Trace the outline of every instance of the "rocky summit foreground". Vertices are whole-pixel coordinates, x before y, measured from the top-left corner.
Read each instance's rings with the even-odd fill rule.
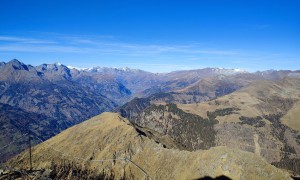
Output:
[[[130,179],[196,179],[207,176],[216,177],[224,175],[232,179],[290,179],[288,173],[269,164],[260,157],[252,153],[234,149],[230,149],[223,146],[215,147],[208,150],[200,150],[192,152],[173,149],[167,149],[163,145],[152,140],[147,137],[143,133],[131,126],[127,119],[121,117],[116,113],[104,113],[66,130],[52,138],[34,147],[32,151],[33,169],[49,168],[55,162],[70,162],[99,172],[108,171],[113,172],[116,179],[123,177]],[[28,168],[29,164],[28,152],[25,151],[6,163],[9,167]]]

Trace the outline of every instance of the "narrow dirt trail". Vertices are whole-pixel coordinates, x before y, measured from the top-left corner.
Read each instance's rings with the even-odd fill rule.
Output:
[[[261,148],[258,142],[259,141],[259,137],[258,134],[254,134],[254,138],[255,148],[255,154],[259,155],[260,157],[261,152]]]

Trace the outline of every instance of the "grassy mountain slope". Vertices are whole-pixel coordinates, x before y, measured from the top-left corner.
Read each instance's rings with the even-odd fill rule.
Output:
[[[247,87],[232,93],[216,99],[206,102],[195,104],[191,104],[187,105],[183,104],[180,104],[177,106],[186,111],[195,113],[203,117],[207,117],[207,111],[214,111],[217,109],[231,108],[235,108],[239,109],[238,114],[243,116],[252,117],[268,115],[273,114],[287,114],[287,112],[291,110],[295,104],[294,110],[298,106],[298,102],[300,99],[300,79],[287,78],[279,81],[258,81],[253,83]],[[232,113],[227,116],[223,117],[218,117],[217,120],[221,122],[234,121],[239,123],[239,117],[236,113]]]
[[[295,130],[300,131],[300,103],[299,101],[293,105],[292,109],[290,109],[282,119],[283,124],[284,124],[291,128]]]
[[[216,115],[215,119],[219,122],[214,128],[216,132],[216,145],[225,145],[231,147],[237,147],[257,154],[265,158],[267,161],[275,163],[284,161],[286,165],[285,167],[293,171],[297,174],[300,173],[299,169],[291,163],[286,163],[294,161],[300,163],[300,133],[298,129],[299,119],[298,112],[299,114],[300,86],[300,79],[286,78],[279,81],[263,81],[257,82],[247,87],[225,96],[207,102],[195,104],[178,104],[178,107],[187,112],[195,114],[205,118],[210,114],[217,111],[232,110],[224,114]]]
[[[33,152],[33,168],[49,167],[52,161],[59,161],[65,159],[100,172],[104,169],[107,170],[113,170],[116,178],[126,175],[125,176],[130,179],[144,179],[148,176],[154,179],[194,179],[206,176],[214,177],[224,175],[234,179],[289,179],[289,175],[269,164],[253,153],[245,152],[235,149],[229,149],[225,147],[216,147],[209,150],[201,150],[192,152],[163,148],[163,145],[147,138],[130,125],[128,121],[115,113],[105,113],[89,120],[70,128],[41,144],[34,147]],[[24,152],[9,161],[8,164],[15,167],[28,167],[28,160],[26,152]],[[142,169],[140,169],[128,161],[121,160],[100,162],[95,160],[103,159],[120,158],[128,158]]]

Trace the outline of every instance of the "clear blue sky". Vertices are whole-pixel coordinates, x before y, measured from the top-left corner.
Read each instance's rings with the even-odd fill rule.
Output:
[[[7,61],[16,58],[27,64],[38,65],[44,63],[51,63],[58,62],[68,65],[79,67],[101,66],[138,68],[154,72],[165,72],[176,70],[209,67],[242,68],[250,71],[272,69],[300,69],[300,0],[170,0],[100,0],[96,1],[86,0],[2,0],[0,6],[0,61]]]

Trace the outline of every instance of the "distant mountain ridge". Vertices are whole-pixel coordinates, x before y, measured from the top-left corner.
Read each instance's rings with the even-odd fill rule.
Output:
[[[215,76],[218,75],[233,75],[237,74],[246,73],[246,71],[235,69],[213,68],[208,68],[196,70],[188,70],[176,71],[168,73],[153,73],[145,71],[138,69],[132,69],[127,67],[123,68],[98,67],[88,68],[76,68],[58,63],[50,64],[43,64],[35,67],[30,65],[26,65],[21,62],[21,66],[25,67],[30,67],[30,70],[35,71],[39,74],[40,78],[43,78],[51,81],[66,80],[75,81],[84,79],[84,81],[91,79],[98,81],[102,79],[106,79],[110,81],[116,81],[120,84],[129,89],[132,93],[140,96],[146,93],[142,92],[147,89],[151,89],[161,83],[163,87],[169,84],[170,82],[172,86],[177,86],[180,88],[186,85],[188,85],[202,78]],[[7,63],[2,62],[1,68],[9,64],[18,64],[18,60],[15,59]]]
[[[125,71],[130,72],[138,72],[140,71],[149,72],[144,70],[138,69],[133,69],[129,67],[113,67],[97,66],[93,67],[85,68],[74,67],[69,65],[65,65],[70,69],[75,69],[81,71],[88,71],[101,72],[107,70]],[[211,67],[213,68],[203,68],[206,69],[212,69],[212,70],[223,74],[227,73],[231,74],[236,73],[243,73],[248,72],[245,70],[236,68],[234,69],[219,68],[215,68]],[[174,72],[191,71],[189,70],[176,70],[174,71],[162,73],[153,73],[156,74],[165,74]],[[62,64],[57,62],[53,64],[62,65]],[[192,68],[191,70],[193,70]]]
[[[148,72],[143,70],[137,69],[132,69],[128,67],[121,68],[111,67],[103,67],[99,66],[88,68],[79,68],[70,66],[66,66],[70,69],[75,69],[79,71],[96,72],[107,72],[105,73],[110,72],[129,72],[133,73],[140,72]]]

